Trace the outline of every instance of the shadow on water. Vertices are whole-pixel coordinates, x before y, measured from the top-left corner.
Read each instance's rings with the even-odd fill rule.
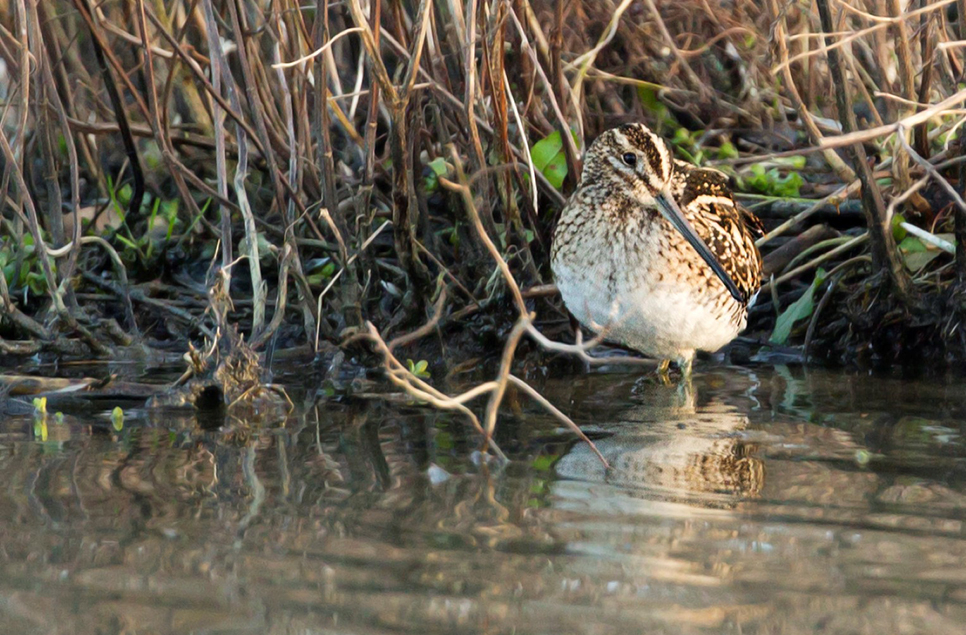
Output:
[[[963,440],[966,394],[955,382],[913,381],[779,367],[750,370],[716,369],[697,375],[693,391],[649,385],[630,375],[599,373],[548,380],[539,388],[592,435],[612,466],[608,471],[553,420],[513,398],[500,425],[500,442],[514,460],[505,470],[494,471],[474,460],[477,442],[461,420],[396,399],[306,402],[289,419],[269,425],[200,421],[193,413],[131,411],[119,431],[106,413],[70,413],[40,434],[30,416],[7,416],[0,424],[0,632],[35,633],[456,633],[962,633],[966,617],[966,464]]]

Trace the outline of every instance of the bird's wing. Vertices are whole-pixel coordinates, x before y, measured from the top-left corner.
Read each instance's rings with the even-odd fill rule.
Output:
[[[750,298],[760,287],[761,259],[755,243],[755,232],[761,233],[761,223],[752,213],[737,205],[728,184],[728,176],[716,170],[692,167],[682,176],[678,200],[683,212],[746,299]]]

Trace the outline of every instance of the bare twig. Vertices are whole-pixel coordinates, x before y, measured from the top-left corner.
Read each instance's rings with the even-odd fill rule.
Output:
[[[858,141],[850,146],[853,167],[862,183],[862,197],[872,244],[873,258],[876,268],[885,272],[901,300],[908,305],[913,305],[915,293],[910,277],[899,258],[881,194],[871,172],[864,148]],[[840,59],[838,50],[829,47],[828,54],[829,66],[835,86],[836,103],[844,129],[848,135],[857,128],[849,97],[848,85]],[[827,0],[816,0],[820,15],[823,30],[827,33],[833,31],[831,15]],[[826,41],[830,42],[831,38],[827,36]]]

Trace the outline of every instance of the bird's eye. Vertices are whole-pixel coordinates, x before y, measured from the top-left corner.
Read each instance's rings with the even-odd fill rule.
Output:
[[[628,153],[623,154],[622,159],[625,164],[631,167],[635,166],[637,162],[637,155],[633,153],[628,152]]]

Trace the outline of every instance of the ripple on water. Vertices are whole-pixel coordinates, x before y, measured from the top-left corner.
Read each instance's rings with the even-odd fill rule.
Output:
[[[749,370],[719,369],[697,375],[693,391],[650,385],[626,374],[598,373],[549,380],[539,388],[583,427],[594,431],[610,470],[538,410],[524,404],[500,421],[499,440],[515,461],[504,471],[488,471],[467,459],[478,443],[458,418],[395,401],[321,402],[274,426],[200,429],[190,413],[129,413],[121,430],[113,429],[108,413],[70,413],[41,432],[29,416],[7,415],[0,426],[0,632],[445,633],[962,633],[966,618],[964,416],[966,397],[956,385],[777,367]]]

